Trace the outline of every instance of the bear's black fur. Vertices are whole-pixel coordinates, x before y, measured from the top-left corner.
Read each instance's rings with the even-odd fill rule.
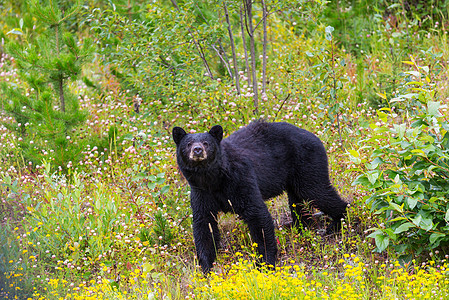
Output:
[[[332,223],[327,229],[328,233],[338,229],[345,214],[347,203],[342,200],[331,184],[329,177],[326,151],[320,139],[310,132],[287,123],[271,123],[257,121],[237,131],[222,141],[223,129],[218,125],[212,127],[208,133],[188,134],[180,127],[173,127],[173,138],[177,147],[177,161],[180,169],[191,187],[191,206],[193,214],[193,233],[199,262],[204,272],[209,272],[216,257],[216,250],[220,239],[216,216],[219,211],[236,213],[247,223],[253,240],[257,243],[259,252],[268,264],[275,265],[277,249],[272,218],[264,201],[287,191],[288,198],[294,224],[298,225],[300,221],[307,227],[311,217],[304,213],[304,203],[309,201],[316,207],[333,219]]]

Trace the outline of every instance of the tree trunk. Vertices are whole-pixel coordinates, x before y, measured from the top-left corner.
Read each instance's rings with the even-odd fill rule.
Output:
[[[254,30],[252,22],[253,21],[252,10],[252,4],[251,0],[247,0],[246,3],[246,11],[248,18],[248,32],[250,39],[250,51],[251,57],[252,79],[253,91],[254,97],[253,95],[254,105],[254,113],[258,115],[258,88],[257,84],[256,65],[255,43],[254,38]]]
[[[62,72],[61,70],[57,80],[58,82],[58,86],[56,87],[58,90],[59,94],[60,108],[62,112],[65,112],[65,99],[64,95],[63,76]],[[55,27],[56,49],[57,55],[59,58],[60,53],[60,49],[59,32],[59,24],[56,24]]]
[[[226,20],[228,26],[228,30],[230,41],[232,52],[233,59],[234,73],[235,81],[237,92],[239,95],[241,94],[240,89],[239,77],[235,49],[235,45],[233,36],[232,31],[231,24],[229,19],[229,15],[226,3],[227,2],[223,1],[224,8]]]
[[[65,102],[64,91],[63,80],[64,82],[62,75],[60,75],[58,79],[58,83],[59,95],[61,107],[61,111],[64,112],[66,111],[65,106]]]
[[[243,11],[241,7],[240,11],[240,15],[241,29],[242,40],[244,51],[246,68],[247,76],[248,87],[252,86],[251,85],[251,76],[249,64],[248,54],[245,35],[246,12],[245,15],[245,19],[243,16]]]

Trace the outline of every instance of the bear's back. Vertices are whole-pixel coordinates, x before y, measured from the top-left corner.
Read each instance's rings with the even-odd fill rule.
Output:
[[[322,145],[320,140],[312,133],[288,123],[282,122],[270,123],[262,121],[255,121],[233,133],[227,138],[223,140],[223,144],[242,149],[251,150],[265,148],[265,147],[290,152],[291,148],[314,147],[319,147]]]
[[[250,163],[258,182],[263,198],[267,199],[280,194],[284,191],[289,180],[288,178],[294,178],[299,176],[298,174],[303,173],[303,166],[312,158],[317,157],[326,162],[326,155],[324,147],[321,142],[314,134],[287,123],[271,123],[260,121],[256,121],[240,129],[222,141],[222,146],[224,151],[227,155],[228,162],[232,165],[238,164],[243,161]]]

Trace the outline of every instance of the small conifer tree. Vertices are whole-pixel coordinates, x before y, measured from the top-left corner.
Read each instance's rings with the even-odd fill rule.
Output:
[[[7,44],[6,50],[15,59],[19,77],[23,85],[17,85],[4,83],[0,85],[3,95],[0,100],[0,107],[7,114],[14,118],[14,122],[3,124],[18,135],[18,143],[24,159],[38,165],[44,158],[54,161],[54,165],[66,166],[69,161],[76,161],[82,150],[82,144],[75,136],[76,128],[85,122],[88,113],[80,109],[77,96],[68,89],[81,73],[82,66],[93,52],[93,42],[86,38],[81,45],[73,34],[65,30],[67,19],[72,17],[76,14],[80,7],[79,1],[70,7],[63,7],[59,5],[57,0],[28,0],[33,15],[36,19],[36,25],[42,33],[35,36],[22,34],[20,29],[13,31],[21,37]]]

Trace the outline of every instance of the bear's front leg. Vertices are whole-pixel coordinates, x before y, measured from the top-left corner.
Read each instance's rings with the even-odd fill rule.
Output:
[[[253,241],[257,243],[258,251],[262,256],[263,259],[268,265],[275,266],[277,250],[273,221],[266,205],[260,196],[256,201],[250,201],[248,206],[239,214],[247,224],[249,228]]]
[[[193,231],[194,239],[198,260],[204,274],[209,273],[216,258],[216,254],[220,239],[220,234],[218,228],[216,219],[217,213],[215,209],[209,205],[214,202],[201,193],[196,192],[192,190],[191,197],[191,204],[193,215]]]

